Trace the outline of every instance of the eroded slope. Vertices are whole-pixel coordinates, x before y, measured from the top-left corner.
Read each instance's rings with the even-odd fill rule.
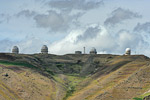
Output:
[[[150,65],[150,59],[142,55],[123,56],[113,55],[76,55],[72,54],[60,56],[54,55],[47,55],[39,54],[29,55],[21,54],[17,55],[13,54],[0,54],[0,99],[3,100],[62,100],[128,100],[143,94],[149,92],[150,88],[149,82],[150,84],[149,72],[150,68],[149,63]]]

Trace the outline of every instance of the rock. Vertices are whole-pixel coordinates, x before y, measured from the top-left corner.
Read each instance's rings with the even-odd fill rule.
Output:
[[[8,77],[9,76],[7,72],[4,76]]]
[[[144,96],[143,100],[150,100],[150,95],[149,95],[145,97]]]

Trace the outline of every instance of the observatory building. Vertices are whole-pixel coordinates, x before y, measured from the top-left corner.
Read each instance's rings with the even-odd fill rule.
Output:
[[[125,55],[131,55],[131,49],[130,48],[126,48],[125,53]]]
[[[95,48],[93,47],[90,52],[90,54],[97,54],[97,52]]]
[[[17,54],[19,53],[19,48],[16,46],[14,46],[12,50],[12,53]]]
[[[80,51],[75,51],[75,54],[82,54],[82,52]]]
[[[41,53],[44,54],[48,54],[48,47],[45,45],[43,45],[41,49]]]

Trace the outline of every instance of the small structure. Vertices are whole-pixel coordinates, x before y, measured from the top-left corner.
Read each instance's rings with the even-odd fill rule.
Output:
[[[84,55],[85,53],[85,47],[83,47]]]
[[[75,51],[75,54],[82,54],[82,52],[80,51]]]
[[[130,48],[126,48],[125,53],[125,55],[131,55],[131,49]]]
[[[97,54],[97,52],[95,48],[93,47],[90,52],[90,54]]]
[[[19,53],[19,48],[16,46],[14,46],[12,50],[12,53],[17,54]]]
[[[45,45],[43,45],[41,49],[41,53],[44,54],[48,54],[48,47]]]

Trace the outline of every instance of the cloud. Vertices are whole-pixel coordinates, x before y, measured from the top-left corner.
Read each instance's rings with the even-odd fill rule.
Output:
[[[70,11],[74,9],[79,10],[88,10],[96,8],[103,4],[103,1],[101,0],[96,0],[92,1],[88,0],[52,0],[48,2],[48,5],[53,8],[57,8],[56,9],[67,11],[65,10],[69,11],[68,10]]]
[[[134,29],[134,31],[140,32],[144,31],[150,33],[150,22],[147,22],[142,24],[138,23]]]
[[[31,38],[26,37],[24,40],[18,41],[11,41],[7,39],[5,39],[0,41],[1,42],[0,51],[1,52],[7,52],[11,53],[12,51],[13,46],[18,46],[20,54],[21,53],[29,54],[40,53],[41,51],[41,47],[44,45],[48,45],[49,43],[38,38],[34,37],[29,37]]]
[[[17,45],[20,49],[20,52],[23,53],[29,54],[40,53],[41,52],[41,48],[43,45],[47,45],[49,43],[47,42],[35,37],[32,37],[28,38],[27,36],[27,38],[13,45]]]
[[[93,9],[99,7],[102,3],[103,5],[103,1],[101,0],[92,1],[88,0],[53,0],[49,1],[45,0],[40,2],[42,3],[41,4],[45,3],[44,2],[49,5],[47,10],[47,8],[44,8],[43,11],[45,12],[38,12],[32,11],[28,9],[29,10],[23,10],[17,13],[16,16],[19,17],[24,16],[28,18],[32,17],[36,24],[37,28],[40,28],[47,29],[51,32],[48,33],[67,33],[67,31],[73,29],[71,28],[79,27],[81,25],[78,19],[87,12],[84,10],[88,10]],[[73,11],[73,12],[70,11],[74,10]],[[76,11],[79,10],[81,11]]]
[[[7,39],[2,39],[4,40],[0,40],[1,45],[0,48],[0,52],[11,52],[12,45],[16,42],[11,41]]]
[[[141,47],[144,47],[145,45],[145,49],[148,47],[150,47],[150,22],[146,22],[142,24],[140,23],[138,23],[135,27],[133,31],[138,35],[140,35],[145,43],[146,44],[141,45]]]
[[[136,47],[138,47],[139,42],[142,41],[142,37],[141,36],[130,32],[126,30],[121,30],[116,34],[118,34],[118,38],[117,42],[118,40],[119,49],[122,50],[126,48],[129,48],[136,49]]]
[[[27,10],[24,10],[20,11],[18,14],[17,12],[17,17],[24,16],[29,18],[35,16],[37,13],[34,11]]]
[[[49,49],[51,53],[60,54],[70,53],[74,53],[74,51],[79,50],[83,51],[83,47],[86,47],[87,53],[89,52],[92,47],[95,47],[99,53],[102,53],[104,51],[108,53],[115,53],[119,54],[120,53],[124,53],[125,48],[130,47],[135,49],[140,41],[139,36],[137,36],[126,31],[120,31],[117,36],[113,37],[111,33],[108,33],[108,32],[105,27],[101,26],[97,24],[91,25],[89,25],[81,29],[75,30],[74,30],[63,39],[54,43],[53,42],[50,46],[49,44]]]
[[[0,51],[3,52],[3,51],[7,52],[11,52],[12,47],[16,44],[19,48],[21,53],[31,54],[35,53],[39,53],[42,46],[43,45],[48,45],[49,49],[49,53],[54,54],[64,54],[73,53],[77,50],[83,51],[83,47],[86,47],[86,53],[90,53],[89,52],[92,47],[94,47],[96,48],[98,53],[106,53],[119,54],[123,54],[126,48],[128,47],[132,49],[133,55],[135,51],[138,53],[143,54],[150,55],[150,53],[148,52],[147,52],[150,48],[150,42],[145,40],[142,34],[138,34],[127,30],[120,30],[114,37],[110,31],[109,33],[105,27],[98,24],[92,24],[84,27],[81,27],[77,29],[71,31],[64,39],[56,41],[50,44],[49,42],[41,40],[41,39],[33,37],[32,38],[28,37],[27,36],[24,40],[18,41],[0,40],[1,44]]]
[[[8,14],[2,13],[0,15],[0,23],[6,22],[7,24],[11,18],[12,17]]]
[[[64,54],[73,53],[77,50],[83,51],[83,47],[86,47],[86,53],[90,53],[89,52],[92,47],[94,47],[96,48],[98,53],[103,53],[120,54],[124,54],[126,48],[131,48],[132,50],[132,54],[135,54],[135,52],[139,54],[145,54],[150,57],[150,53],[148,52],[147,52],[150,48],[150,42],[147,42],[142,35],[143,34],[139,34],[133,31],[133,32],[126,30],[122,29],[116,33],[115,32],[115,36],[110,32],[108,32],[106,28],[103,26],[96,24],[91,24],[93,25],[88,25],[84,27],[74,30],[71,31],[64,39],[54,42],[48,46],[49,48],[50,53],[59,54]]]
[[[96,37],[101,30],[102,29],[98,28],[100,26],[97,25],[93,25],[95,26],[91,26],[86,30],[85,31],[85,32],[77,37],[78,39],[78,41],[83,41],[87,40],[91,38],[92,40],[92,38],[96,38]]]
[[[112,12],[110,17],[109,17],[105,20],[104,24],[107,25],[113,26],[124,21],[124,20],[136,18],[141,18],[142,16],[137,13],[133,12],[132,11],[120,8],[118,8]]]
[[[71,27],[71,25],[76,25],[78,17],[82,15],[81,13],[78,13],[74,15],[62,14],[64,13],[58,13],[55,11],[50,10],[48,13],[49,14],[39,14],[34,17],[34,19],[36,22],[37,26],[43,28],[47,28],[51,30],[56,32],[61,31],[65,31]]]

